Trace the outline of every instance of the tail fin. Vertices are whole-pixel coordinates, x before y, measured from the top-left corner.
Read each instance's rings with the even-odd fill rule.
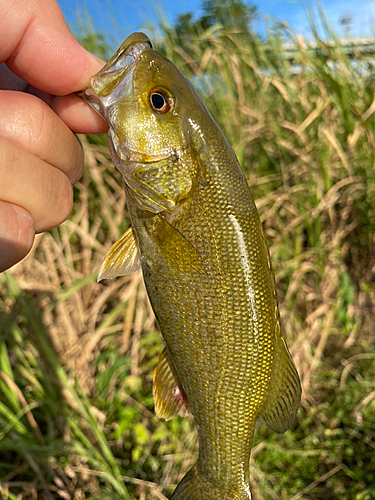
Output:
[[[251,494],[249,485],[243,484],[235,484],[228,488],[221,484],[215,484],[203,477],[199,475],[196,464],[184,477],[178,485],[171,498],[171,500],[251,500]]]

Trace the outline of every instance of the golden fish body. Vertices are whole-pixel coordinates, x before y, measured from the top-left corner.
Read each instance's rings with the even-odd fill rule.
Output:
[[[109,63],[94,77],[84,97],[108,121],[111,152],[116,166],[123,174],[132,227],[111,249],[102,267],[100,278],[111,277],[133,271],[140,261],[149,297],[166,344],[155,371],[154,392],[157,415],[167,419],[185,412],[188,405],[196,422],[199,439],[199,457],[196,464],[182,480],[172,496],[173,500],[233,500],[250,498],[249,460],[256,418],[260,416],[271,429],[282,434],[293,423],[300,400],[299,378],[282,336],[275,285],[269,254],[258,213],[234,153],[192,86],[175,66],[152,48],[147,36],[138,33],[130,36]]]

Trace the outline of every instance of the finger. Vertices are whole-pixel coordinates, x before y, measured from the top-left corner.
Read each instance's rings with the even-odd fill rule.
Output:
[[[26,210],[19,206],[0,201],[0,272],[4,271],[25,257],[30,250],[34,239],[35,231],[34,222],[31,216]]]
[[[58,169],[52,166],[15,144],[7,138],[0,137],[0,149],[2,153],[0,157],[0,200],[20,206],[29,212],[34,221],[36,233],[51,229],[67,219],[71,212],[73,197],[72,186],[67,176]]]
[[[76,137],[64,122],[42,101],[34,96],[12,91],[0,91],[0,134],[47,163],[56,167],[66,174],[73,184],[81,177],[83,166],[83,153],[81,145]]]
[[[53,0],[30,0],[26,2],[17,0],[0,0],[0,29],[6,36],[6,43],[0,44],[0,62],[6,62],[8,67],[17,75],[30,84],[46,93],[56,95],[65,95],[87,88],[90,76],[96,73],[102,67],[104,63],[84,49],[75,39],[68,27],[57,3]]]
[[[86,134],[91,134],[104,133],[108,131],[108,125],[105,120],[76,94],[72,94],[62,97],[52,97],[50,101],[50,106],[66,124],[66,125],[77,133]]]
[[[23,80],[12,72],[6,65],[4,62],[0,66],[0,90],[7,90],[26,91],[28,84]]]
[[[15,90],[21,92],[26,92],[36,96],[45,102],[55,111],[71,130],[77,133],[88,134],[105,133],[108,129],[108,125],[99,115],[76,94],[70,94],[67,96],[52,96],[33,87],[10,71],[5,64],[0,64],[0,90]]]

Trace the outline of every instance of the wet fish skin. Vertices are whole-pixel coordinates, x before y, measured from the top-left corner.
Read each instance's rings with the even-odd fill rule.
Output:
[[[123,178],[134,237],[129,233],[122,241],[122,247],[115,243],[102,266],[101,277],[110,277],[134,270],[137,264],[133,248],[138,252],[149,297],[166,344],[155,373],[154,392],[157,413],[165,419],[191,411],[197,425],[199,441],[199,456],[196,464],[182,480],[172,496],[172,500],[239,500],[251,498],[249,460],[256,419],[259,415],[272,430],[282,433],[292,425],[300,402],[299,378],[281,332],[275,283],[267,246],[257,210],[238,162],[228,143],[192,86],[174,65],[153,49],[145,34],[133,34],[127,39],[114,57],[92,80],[91,87],[83,97],[109,121],[109,137],[112,157]],[[153,106],[152,95],[159,92],[168,104],[163,113]],[[130,237],[134,246],[122,249]]]

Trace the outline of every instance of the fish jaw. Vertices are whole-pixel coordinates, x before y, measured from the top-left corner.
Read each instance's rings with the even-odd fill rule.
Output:
[[[116,114],[115,116],[116,105],[119,101],[131,93],[132,87],[132,79],[134,70],[135,62],[145,49],[152,48],[151,43],[147,36],[142,33],[134,33],[127,38],[116,53],[97,74],[91,77],[90,82],[90,87],[79,95],[112,126],[116,121]]]
[[[151,156],[140,152],[129,144],[127,139],[121,131],[121,124],[129,122],[128,114],[129,104],[134,96],[134,74],[137,60],[146,49],[152,49],[151,43],[147,36],[142,33],[134,33],[127,38],[116,53],[97,74],[90,78],[90,87],[80,94],[84,101],[106,120],[109,126],[108,136],[111,155],[116,167],[123,174],[125,183],[127,174],[132,175],[132,171],[140,164],[162,160],[175,151],[168,152],[168,154],[156,155]],[[160,211],[154,207],[151,211]],[[127,101],[126,107],[122,104]]]

